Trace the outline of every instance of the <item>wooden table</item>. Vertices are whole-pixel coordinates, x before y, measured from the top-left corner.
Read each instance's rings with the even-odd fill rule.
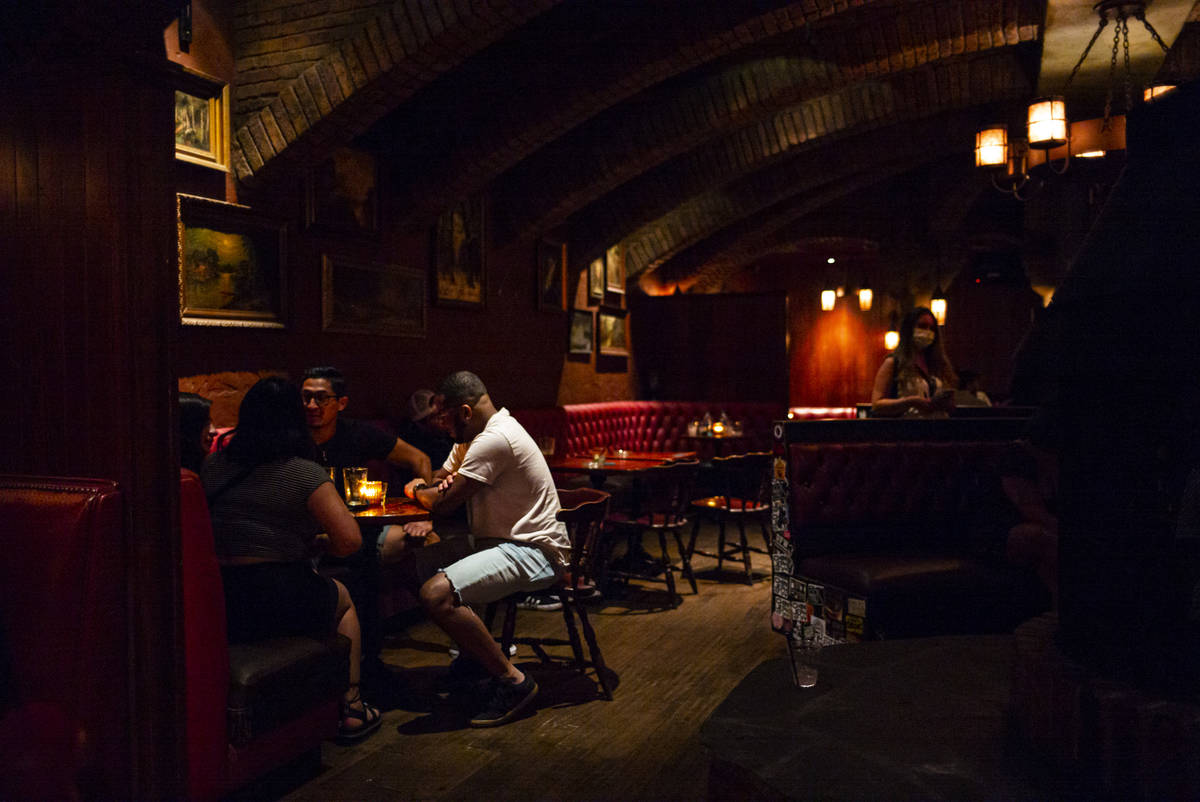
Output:
[[[729,431],[719,434],[685,435],[683,439],[694,442],[701,446],[701,450],[706,450],[703,444],[711,444],[712,448],[713,456],[724,456],[723,451],[722,444],[726,442],[738,442],[746,439],[745,434],[733,434],[728,432]]]
[[[405,498],[389,499],[383,506],[373,506],[358,510],[351,510],[355,518],[362,524],[383,526],[427,520],[431,519],[431,513],[416,503]]]
[[[581,474],[588,474],[592,485],[598,489],[602,487],[607,476],[611,474],[635,474],[654,466],[682,460],[695,458],[695,451],[638,451],[627,450],[619,452],[623,455],[607,457],[602,463],[596,463],[588,456],[567,456],[547,460],[552,473]]]

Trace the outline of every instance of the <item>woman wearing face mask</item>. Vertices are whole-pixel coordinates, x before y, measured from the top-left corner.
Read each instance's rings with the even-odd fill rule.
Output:
[[[939,330],[933,313],[928,308],[918,307],[908,313],[901,322],[899,344],[894,352],[886,358],[877,373],[872,394],[872,414],[881,417],[945,417],[953,407],[953,388],[957,383],[955,373],[943,349]]]

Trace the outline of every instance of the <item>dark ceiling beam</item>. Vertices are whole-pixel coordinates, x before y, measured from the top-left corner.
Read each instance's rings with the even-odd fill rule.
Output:
[[[842,3],[770,0],[694,4],[660,1],[640,3],[568,3],[539,18],[442,82],[438,89],[398,109],[373,132],[372,143],[378,145],[406,191],[395,201],[409,223],[424,224],[453,200],[480,190],[540,149],[600,113],[678,75],[819,20],[890,2],[886,0],[850,0]]]
[[[789,165],[808,154],[801,168],[819,176],[844,158],[835,148],[837,140],[904,120],[917,120],[950,109],[1020,97],[1028,92],[1028,78],[1015,55],[1007,50],[925,67],[895,76],[889,81],[868,83],[787,110],[660,166],[584,210],[570,221],[575,264],[621,239],[626,241],[630,276],[701,239],[705,232],[787,196],[791,184],[803,185],[806,178]],[[745,176],[753,176],[748,185],[739,185]]]
[[[879,80],[932,63],[964,58],[972,54],[1031,41],[1038,35],[1036,3],[1013,5],[998,15],[978,13],[985,1],[944,0],[874,12],[870,24],[851,24],[841,16],[812,24],[784,47],[778,39],[769,47],[748,47],[719,62],[667,82],[609,110],[538,151],[499,179],[493,190],[494,224],[491,234],[499,244],[560,224],[566,217],[638,175],[701,143],[793,104],[861,82]]]

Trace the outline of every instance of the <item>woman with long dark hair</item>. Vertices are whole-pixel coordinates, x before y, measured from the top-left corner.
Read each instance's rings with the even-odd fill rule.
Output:
[[[210,411],[212,403],[209,399],[194,393],[179,392],[180,454],[182,467],[199,473],[204,460],[211,449],[214,433],[211,421]]]
[[[886,358],[876,374],[872,396],[872,414],[881,417],[932,417],[945,416],[953,407],[953,388],[957,383],[954,370],[943,349],[941,334],[935,316],[927,307],[916,307],[905,315],[901,323],[899,343],[895,351]]]
[[[240,406],[238,423],[225,447],[205,462],[201,475],[209,501],[215,544],[224,584],[230,641],[250,641],[278,635],[324,634],[333,629],[351,640],[349,688],[343,701],[338,735],[344,740],[358,739],[379,728],[380,711],[362,701],[358,687],[362,638],[357,613],[344,585],[314,572],[310,558],[320,532],[328,535],[328,551],[341,557],[359,550],[362,540],[356,521],[346,508],[324,468],[312,460],[317,450],[309,434],[299,389],[281,378],[260,379],[247,393]]]

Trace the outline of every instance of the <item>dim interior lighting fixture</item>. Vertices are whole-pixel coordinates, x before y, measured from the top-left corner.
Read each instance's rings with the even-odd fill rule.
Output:
[[[989,170],[994,187],[1021,200],[1027,199],[1042,183],[1031,182],[1030,163],[1035,162],[1044,174],[1062,174],[1067,170],[1070,160],[1072,127],[1067,116],[1065,100],[1062,94],[1036,98],[1026,109],[1026,139],[1011,139],[1004,124],[989,124],[977,130],[974,150],[976,167]],[[1118,55],[1123,51],[1123,77],[1124,110],[1127,114],[1133,106],[1133,77],[1129,53],[1129,18],[1139,20],[1165,53],[1169,48],[1145,17],[1146,2],[1142,0],[1101,0],[1092,7],[1099,17],[1098,27],[1065,82],[1064,92],[1068,89],[1098,38],[1111,21],[1114,25],[1109,81],[1100,133],[1107,133],[1111,127],[1113,99],[1118,79],[1117,67]],[[1147,87],[1142,97],[1148,102],[1175,87],[1168,85]],[[1058,165],[1051,158],[1050,151],[1065,146],[1067,151]],[[1030,149],[1042,151],[1041,159],[1030,159]],[[1097,157],[1096,148],[1088,148],[1088,158]]]
[[[1143,95],[1144,102],[1151,102],[1164,95],[1176,89],[1176,85],[1169,85],[1162,84],[1155,85],[1145,88]]]
[[[836,292],[832,289],[826,289],[821,292],[820,301],[821,299],[821,309],[826,312],[833,311],[836,301]]]
[[[893,311],[890,318],[890,326],[884,337],[884,343],[886,350],[893,351],[898,347],[899,341],[898,320],[897,313]]]
[[[858,291],[858,295],[859,307],[861,311],[868,311],[871,309],[873,301],[873,291],[868,287],[864,285]]]
[[[834,264],[836,263],[836,259],[834,257],[830,257],[826,259],[828,265],[829,264]]]
[[[945,325],[947,306],[947,301],[939,288],[934,294],[930,302],[930,310],[934,315],[939,326]]]

